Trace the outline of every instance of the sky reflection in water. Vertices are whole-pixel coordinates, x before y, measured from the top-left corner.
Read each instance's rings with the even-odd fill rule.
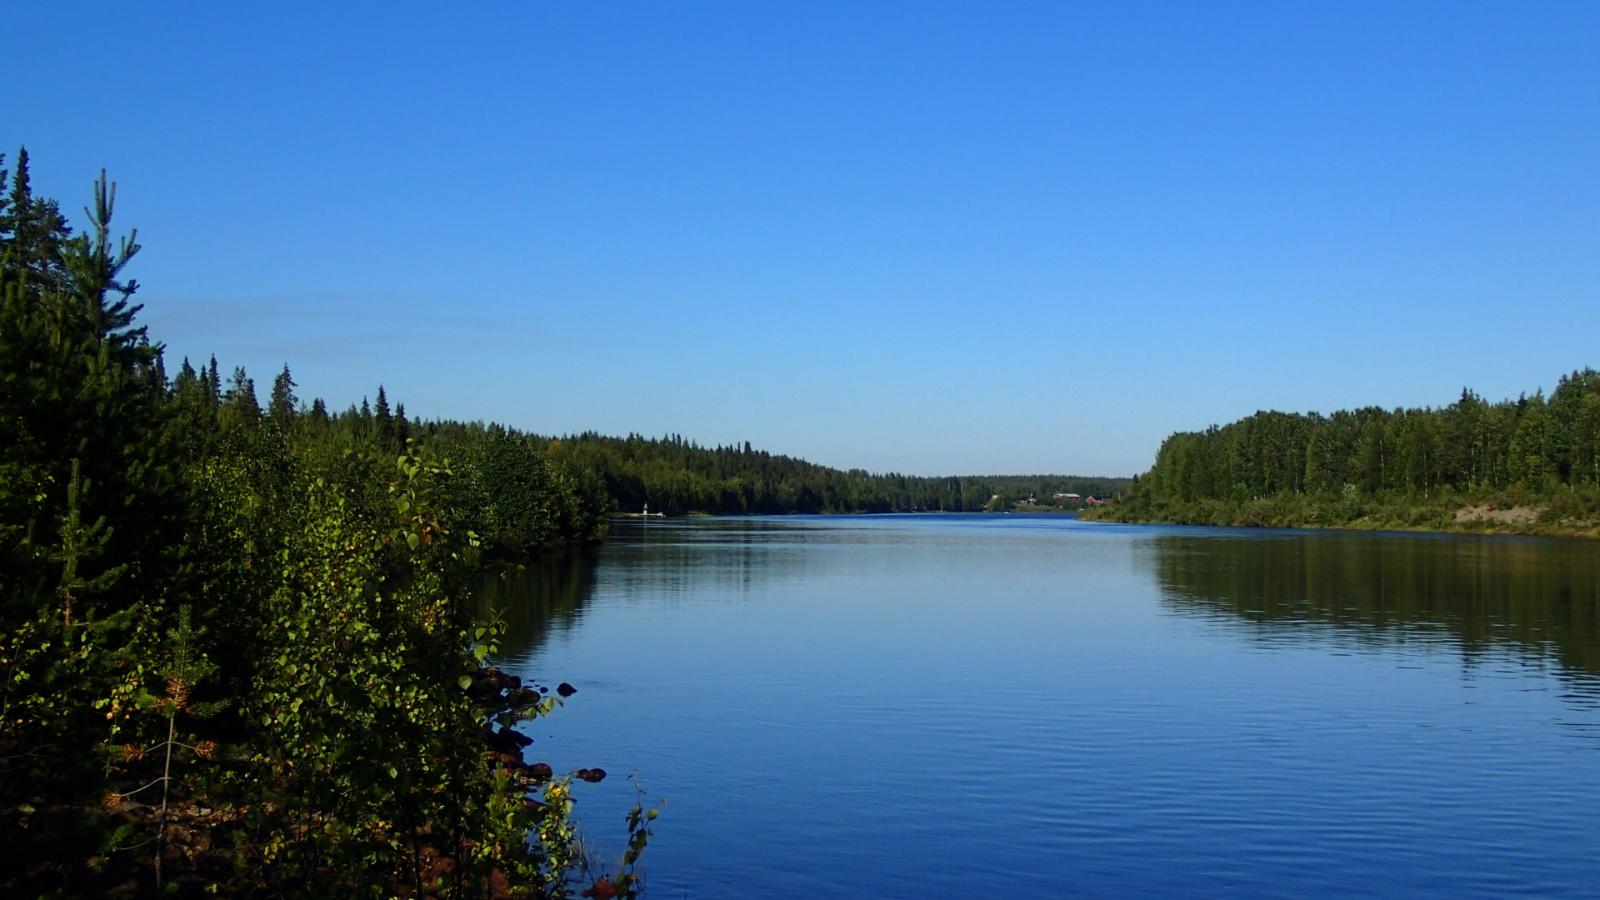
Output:
[[[529,724],[533,756],[561,767],[603,765],[614,777],[578,794],[588,835],[604,853],[619,851],[622,813],[634,800],[626,773],[670,800],[649,853],[651,890],[659,896],[945,896],[1006,890],[1050,895],[1367,893],[1416,895],[1589,894],[1600,855],[1600,545],[1581,542],[1113,526],[1052,517],[885,516],[622,523],[597,553],[552,558],[483,594],[510,617],[506,666],[527,675],[574,682],[580,692],[552,719]]]

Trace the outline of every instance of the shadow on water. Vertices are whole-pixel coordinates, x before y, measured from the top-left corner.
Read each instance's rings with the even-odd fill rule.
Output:
[[[525,660],[536,655],[550,637],[574,627],[596,591],[596,568],[603,555],[608,564],[610,592],[621,602],[670,603],[715,584],[722,596],[746,596],[754,583],[785,573],[793,575],[798,554],[781,546],[774,525],[735,520],[654,522],[644,525],[627,521],[615,522],[605,545],[550,549],[516,567],[486,572],[476,586],[476,613],[483,618],[498,612],[508,626],[498,657],[503,660]]]
[[[741,602],[775,583],[800,581],[817,574],[816,565],[828,558],[815,552],[818,543],[837,538],[834,533],[789,522],[729,517],[642,523],[623,521],[614,523],[604,549],[607,598],[623,604],[675,605],[691,598],[698,602]]]
[[[535,654],[552,634],[571,628],[592,595],[597,554],[591,547],[552,549],[524,563],[521,568],[487,573],[479,583],[476,594],[478,615],[487,617],[498,612],[508,625],[499,655],[502,659],[524,659]]]
[[[1511,651],[1520,661],[1552,663],[1577,682],[1568,684],[1593,702],[1600,698],[1600,543],[1482,538],[1288,534],[1263,537],[1163,535],[1152,540],[1153,568],[1167,608],[1180,614],[1247,623],[1260,639],[1288,643],[1327,638],[1367,646],[1427,641],[1451,643],[1469,666],[1485,653]]]

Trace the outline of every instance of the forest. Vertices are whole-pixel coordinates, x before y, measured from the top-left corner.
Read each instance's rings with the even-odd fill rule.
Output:
[[[1112,495],[1126,480],[1029,476],[932,478],[838,470],[744,446],[705,448],[679,437],[539,436],[500,425],[414,418],[379,385],[374,398],[334,411],[321,398],[304,401],[287,364],[262,392],[245,369],[182,359],[170,373],[163,346],[138,323],[137,283],[125,273],[140,249],[135,232],[113,236],[114,186],[101,173],[76,231],[54,200],[33,194],[26,151],[0,162],[0,426],[0,839],[16,862],[0,871],[5,893],[74,896],[219,891],[236,895],[635,896],[640,885],[635,867],[656,815],[643,799],[627,820],[627,853],[608,865],[586,858],[571,819],[574,783],[605,777],[591,768],[563,774],[526,759],[517,720],[550,714],[572,693],[570,686],[524,685],[490,666],[506,622],[476,616],[475,589],[485,572],[515,569],[549,546],[599,542],[612,512],[649,510],[667,514],[995,510],[1060,493]]]
[[[844,471],[754,449],[749,445],[706,448],[675,435],[653,440],[634,435],[618,438],[585,433],[561,439],[535,439],[535,444],[551,458],[566,462],[601,479],[618,510],[628,512],[652,511],[675,515],[698,512],[716,514],[856,513],[935,511],[970,512],[1007,508],[1029,496],[1047,504],[1056,493],[1109,496],[1128,488],[1129,479],[1070,476],[965,476],[935,477],[869,473],[858,469]]]
[[[225,893],[243,896],[634,896],[635,865],[655,814],[641,805],[628,818],[627,856],[602,870],[583,855],[571,817],[574,783],[604,778],[598,769],[556,773],[547,763],[527,763],[516,720],[551,714],[573,689],[525,684],[488,666],[505,623],[477,618],[473,591],[487,565],[554,543],[593,541],[603,533],[610,504],[598,476],[505,429],[420,429],[379,390],[376,404],[331,415],[320,401],[302,405],[287,367],[273,380],[264,409],[244,370],[224,379],[215,360],[168,375],[162,349],[137,322],[136,284],[124,271],[140,250],[135,234],[112,236],[115,186],[100,178],[77,231],[53,200],[33,195],[25,150],[0,178],[10,188],[0,200],[0,838],[7,850],[0,888],[7,896],[81,896]]]
[[[1125,500],[1097,515],[1120,520],[1242,525],[1383,527],[1592,534],[1600,524],[1600,374],[1588,368],[1561,376],[1548,398],[1541,392],[1491,403],[1468,388],[1446,406],[1387,410],[1373,406],[1326,415],[1261,412],[1223,426],[1172,435],[1164,441],[1150,470],[1136,479]]]

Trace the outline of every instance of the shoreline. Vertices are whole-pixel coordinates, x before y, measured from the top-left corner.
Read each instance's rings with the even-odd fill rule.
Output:
[[[1307,521],[1293,517],[1275,521],[1264,521],[1259,517],[1243,515],[1224,520],[1213,518],[1164,516],[1146,517],[1102,514],[1080,516],[1084,521],[1147,525],[1178,525],[1223,528],[1277,528],[1316,531],[1391,532],[1414,534],[1437,534],[1496,537],[1530,537],[1600,541],[1600,522],[1543,522],[1535,518],[1457,518],[1446,524],[1417,524],[1369,516],[1325,521]]]

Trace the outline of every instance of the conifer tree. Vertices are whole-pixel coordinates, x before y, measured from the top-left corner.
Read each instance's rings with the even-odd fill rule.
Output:
[[[254,388],[253,379],[249,378],[244,367],[236,367],[224,400],[225,421],[238,425],[249,426],[255,425],[259,421],[261,412]]]
[[[16,832],[10,813],[24,797],[44,792],[59,802],[94,792],[104,772],[93,749],[115,724],[114,687],[132,671],[123,650],[140,623],[154,616],[176,570],[175,523],[182,497],[169,447],[164,384],[160,382],[159,351],[132,322],[138,308],[128,301],[138,285],[120,274],[139,249],[132,235],[114,243],[109,232],[116,192],[103,176],[95,183],[86,233],[71,237],[53,202],[33,198],[24,163],[14,177],[0,236],[0,425],[0,659],[6,660],[3,707],[21,714],[20,701],[36,702],[40,710],[0,721],[0,836],[10,850],[20,841],[68,842],[94,839],[75,817],[60,823],[72,836],[37,821]]]
[[[186,359],[169,385],[160,350],[135,323],[137,283],[123,273],[139,244],[109,234],[115,191],[101,173],[80,235],[69,232],[52,202],[33,198],[24,158],[17,180],[0,170],[0,712],[0,845],[18,865],[0,867],[0,896],[95,896],[153,882],[158,893],[186,893],[235,864],[237,880],[218,886],[244,892],[339,896],[367,887],[384,894],[468,896],[498,879],[539,890],[573,854],[564,805],[531,806],[514,767],[485,767],[485,706],[464,691],[494,648],[495,627],[473,627],[470,601],[480,542],[469,526],[497,485],[526,483],[523,510],[540,520],[535,543],[593,536],[605,526],[599,478],[555,462],[532,435],[504,441],[498,472],[476,467],[460,479],[435,456],[374,454],[371,406],[332,418],[319,398],[310,411],[321,426],[290,442],[279,428],[240,427],[262,417],[252,381],[241,366],[224,387],[214,355],[199,371]],[[287,365],[274,383],[269,413],[277,421],[299,413]],[[226,775],[217,781],[184,777],[216,749],[212,736],[229,742]],[[404,410],[379,389],[379,414],[401,443],[412,431]],[[207,834],[218,799],[244,818]],[[479,424],[458,432],[457,447],[484,443]],[[528,708],[507,706],[492,712],[504,729]],[[424,853],[455,868],[424,868]],[[202,721],[232,699],[221,722]]]
[[[218,362],[214,354],[210,358],[206,374],[206,383],[208,390],[208,400],[213,409],[220,407],[221,395],[221,386]]]
[[[207,374],[203,371],[197,373],[186,356],[176,377],[172,382],[170,392],[174,414],[179,421],[178,425],[184,441],[191,449],[202,446],[215,428],[215,412],[211,406]]]
[[[0,212],[0,235],[4,235],[12,267],[26,274],[35,290],[62,288],[62,246],[71,233],[54,200],[33,197],[28,152],[22,147],[18,153],[16,166],[4,210]]]
[[[287,426],[295,415],[298,402],[293,390],[296,385],[291,376],[289,366],[285,364],[281,372],[275,377],[269,404],[270,418],[281,426]]]
[[[373,412],[379,443],[385,447],[391,447],[394,443],[395,431],[391,412],[384,387],[380,384],[377,392],[376,401]]]

